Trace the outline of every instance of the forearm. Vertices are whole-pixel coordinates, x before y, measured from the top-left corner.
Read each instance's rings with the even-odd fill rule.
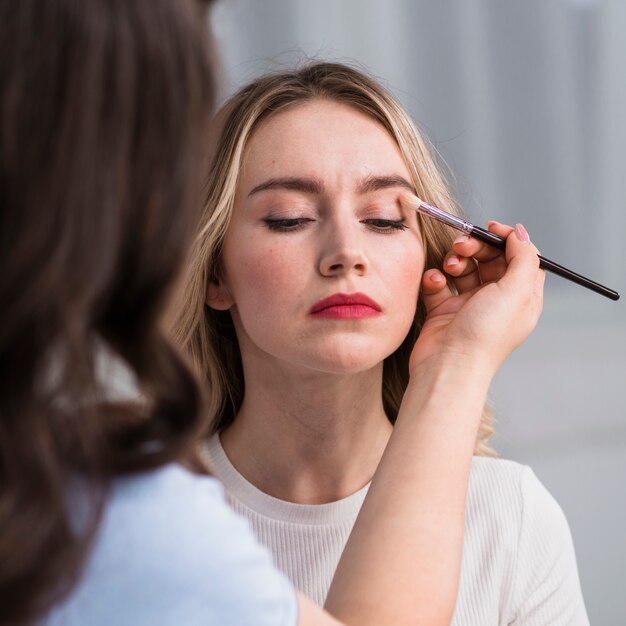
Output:
[[[455,607],[463,544],[464,514],[469,474],[477,430],[492,375],[491,367],[477,358],[438,356],[414,371],[400,410],[393,433],[379,466],[360,514],[337,569],[326,605],[328,610],[347,624],[449,624]]]

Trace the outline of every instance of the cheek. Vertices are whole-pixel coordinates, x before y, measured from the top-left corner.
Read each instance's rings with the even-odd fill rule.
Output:
[[[228,270],[228,283],[236,305],[242,314],[251,313],[258,316],[266,316],[273,307],[281,308],[281,303],[285,303],[286,295],[297,293],[298,285],[302,283],[302,276],[298,269],[301,263],[288,250],[274,246],[263,246],[255,245],[242,246],[242,251],[236,255],[225,255]]]
[[[425,260],[423,251],[421,246],[396,247],[386,256],[386,262],[387,268],[385,274],[389,277],[394,277],[394,283],[393,288],[396,295],[403,300],[407,300],[416,303],[421,283]]]

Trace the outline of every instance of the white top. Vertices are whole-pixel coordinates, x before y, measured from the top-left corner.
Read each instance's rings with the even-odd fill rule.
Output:
[[[511,461],[474,456],[471,471],[466,510],[465,537],[460,586],[453,626],[585,626],[589,624],[581,592],[571,534],[562,510],[529,468]],[[276,499],[260,491],[245,479],[232,465],[215,434],[203,450],[209,463],[226,488],[227,499],[235,510],[248,518],[258,539],[270,549],[277,567],[285,573],[294,585],[322,606],[325,599],[337,564],[369,486],[340,501],[321,505],[302,505]]]
[[[213,478],[195,476],[175,464],[147,473],[120,479],[115,482],[82,578],[69,597],[40,622],[40,626],[183,626],[295,626],[297,622],[297,604],[295,591],[287,579],[273,567],[268,551],[255,541],[246,521],[235,515],[224,502],[222,486]],[[80,501],[75,509],[80,512]]]

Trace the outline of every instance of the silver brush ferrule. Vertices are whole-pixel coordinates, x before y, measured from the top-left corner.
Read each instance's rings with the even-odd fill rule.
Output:
[[[458,217],[448,213],[438,208],[422,202],[418,210],[443,223],[453,228],[464,232],[470,235],[474,226]]]

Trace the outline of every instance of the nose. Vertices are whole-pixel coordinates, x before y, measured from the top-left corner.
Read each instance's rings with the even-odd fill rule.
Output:
[[[325,235],[319,263],[319,271],[324,276],[339,276],[354,273],[358,275],[365,275],[369,268],[369,263],[358,232],[358,224],[352,225],[340,224],[336,223],[329,227],[329,231]]]

